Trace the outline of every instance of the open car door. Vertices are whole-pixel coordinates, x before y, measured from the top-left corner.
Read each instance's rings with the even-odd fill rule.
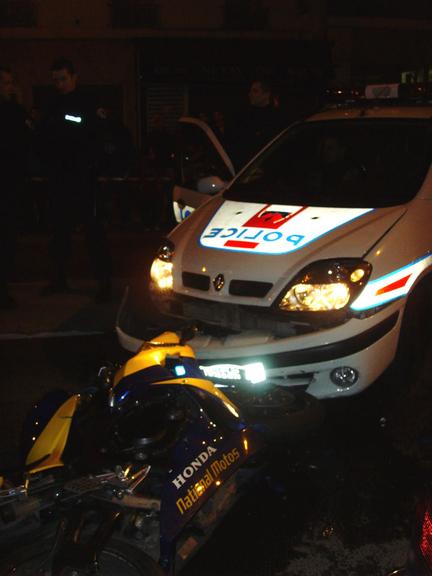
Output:
[[[198,119],[189,117],[179,118],[176,139],[176,171],[175,184],[173,190],[173,206],[175,218],[178,223],[185,219],[189,214],[213,195],[224,189],[231,180],[235,173],[233,165],[222,145],[210,127],[204,122]]]

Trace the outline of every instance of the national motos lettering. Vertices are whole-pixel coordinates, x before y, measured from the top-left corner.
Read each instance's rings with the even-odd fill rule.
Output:
[[[233,448],[230,452],[224,453],[221,458],[216,458],[205,470],[203,474],[192,487],[190,487],[184,495],[176,500],[176,504],[178,509],[182,515],[190,509],[213,483],[215,482],[222,472],[226,470],[240,458],[240,454],[237,448]]]

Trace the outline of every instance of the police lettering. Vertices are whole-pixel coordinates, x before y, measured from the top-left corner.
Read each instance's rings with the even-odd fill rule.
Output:
[[[223,228],[212,228],[208,235],[204,237],[207,237],[212,238],[217,236],[222,230],[223,232]]]
[[[223,238],[228,238],[236,234],[237,230],[236,228],[228,228],[225,234],[221,234],[220,237]]]
[[[296,246],[304,240],[305,236],[298,234],[292,234],[285,237],[281,231],[274,231],[268,232],[265,230],[261,230],[257,231],[246,228],[240,229],[232,227],[230,228],[212,228],[201,238],[214,238],[218,237],[222,239],[232,238],[233,239],[240,239],[247,241],[261,240],[264,242],[274,242],[282,239]]]

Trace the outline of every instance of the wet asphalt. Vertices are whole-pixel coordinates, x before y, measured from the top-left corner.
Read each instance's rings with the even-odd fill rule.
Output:
[[[184,576],[283,576],[381,576],[402,565],[405,560],[415,506],[419,492],[432,478],[432,434],[430,401],[423,388],[417,399],[398,408],[385,419],[374,393],[344,401],[325,402],[325,418],[317,430],[270,444],[267,454],[268,467],[265,476],[247,491],[224,519],[211,538],[183,570]],[[137,235],[132,242],[130,236],[117,250],[124,267],[117,281],[114,301],[102,308],[92,302],[91,282],[68,300],[68,315],[64,317],[65,306],[59,301],[47,307],[54,319],[48,323],[49,312],[43,316],[43,333],[28,319],[32,309],[38,322],[42,322],[36,313],[38,299],[27,315],[27,322],[19,321],[20,313],[12,311],[0,316],[0,454],[3,460],[16,448],[21,423],[31,404],[47,391],[58,387],[75,391],[92,383],[98,368],[105,360],[122,361],[128,356],[118,345],[113,329],[114,315],[131,268],[143,270],[158,240],[153,234]],[[27,296],[44,279],[24,270],[15,279],[14,290],[20,295],[22,307]],[[432,360],[430,354],[425,363],[422,378],[427,383]],[[125,244],[129,247],[128,267],[124,263]],[[37,238],[44,255],[45,239]],[[75,276],[82,270],[78,261]]]

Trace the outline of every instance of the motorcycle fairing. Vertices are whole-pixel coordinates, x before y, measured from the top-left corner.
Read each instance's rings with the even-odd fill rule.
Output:
[[[155,386],[166,385],[176,385],[180,384],[183,386],[187,386],[201,390],[218,399],[235,418],[241,418],[237,408],[226,395],[217,388],[214,385],[211,381],[198,378],[184,378],[182,379],[173,379],[154,383]]]
[[[156,384],[171,381],[178,385],[183,383],[184,377],[197,378],[201,380],[204,376],[195,359],[183,357],[170,357],[165,359],[164,365],[158,365],[140,369],[140,367],[134,372],[122,377],[113,388],[111,392],[112,405],[121,405],[127,398],[136,397],[141,397],[148,392],[149,387]],[[182,378],[176,377],[175,368],[181,368]]]
[[[56,467],[60,467],[64,465],[61,459],[68,437],[72,420],[78,406],[80,397],[79,395],[71,395],[60,406],[53,410],[51,417],[41,431],[32,437],[33,444],[26,458],[26,466],[30,466],[35,463],[35,467],[30,470],[32,474]],[[38,420],[34,418],[34,426],[38,427]],[[38,417],[36,413],[32,417]]]
[[[188,346],[177,345],[178,337],[173,333],[163,333],[173,337],[174,343],[162,348],[159,347],[159,337],[153,341],[153,345],[145,344],[138,354],[131,358],[116,372],[110,400],[111,406],[120,405],[126,400],[144,395],[148,391],[148,387],[165,384],[197,387],[216,397],[235,417],[239,416],[235,405],[210,381],[205,378],[196,361],[193,350]],[[181,372],[176,372],[176,368],[182,368]]]
[[[185,390],[198,408],[197,416],[184,428],[181,438],[172,451],[170,469],[166,476],[162,491],[160,521],[161,549],[161,561],[168,563],[173,562],[173,552],[183,533],[186,526],[205,504],[210,505],[215,495],[223,503],[232,499],[233,485],[236,491],[241,482],[239,475],[244,461],[261,448],[262,442],[252,429],[248,428],[239,415],[229,408],[226,402],[215,393],[213,383],[203,380],[200,386],[185,386]],[[216,511],[217,517],[222,513]]]
[[[245,461],[253,444],[252,440],[247,429],[227,432],[226,428],[222,431],[217,424],[209,422],[206,416],[202,414],[197,422],[191,423],[185,431],[183,436],[175,448],[173,454],[173,462],[162,489],[160,524],[161,539],[167,544],[174,541],[180,534],[185,526],[217,490],[223,490],[225,482],[233,475]]]
[[[150,368],[164,367],[166,362],[167,357],[189,358],[194,360],[195,356],[193,350],[189,346],[172,343],[161,346],[158,342],[154,341],[149,343],[144,344],[140,351],[126,362],[115,374],[113,387],[115,388],[123,379],[132,375]]]
[[[138,369],[135,373],[131,373],[119,380],[111,392],[110,405],[118,407],[126,402],[143,398],[149,391],[150,386],[154,387],[164,385],[177,386],[185,386],[202,390],[218,399],[234,417],[239,418],[239,414],[237,408],[212,382],[201,377],[203,375],[195,360],[187,358],[176,358],[176,365],[184,367],[184,373],[181,377],[173,378],[173,371],[169,370],[167,366],[154,366],[142,369]]]

